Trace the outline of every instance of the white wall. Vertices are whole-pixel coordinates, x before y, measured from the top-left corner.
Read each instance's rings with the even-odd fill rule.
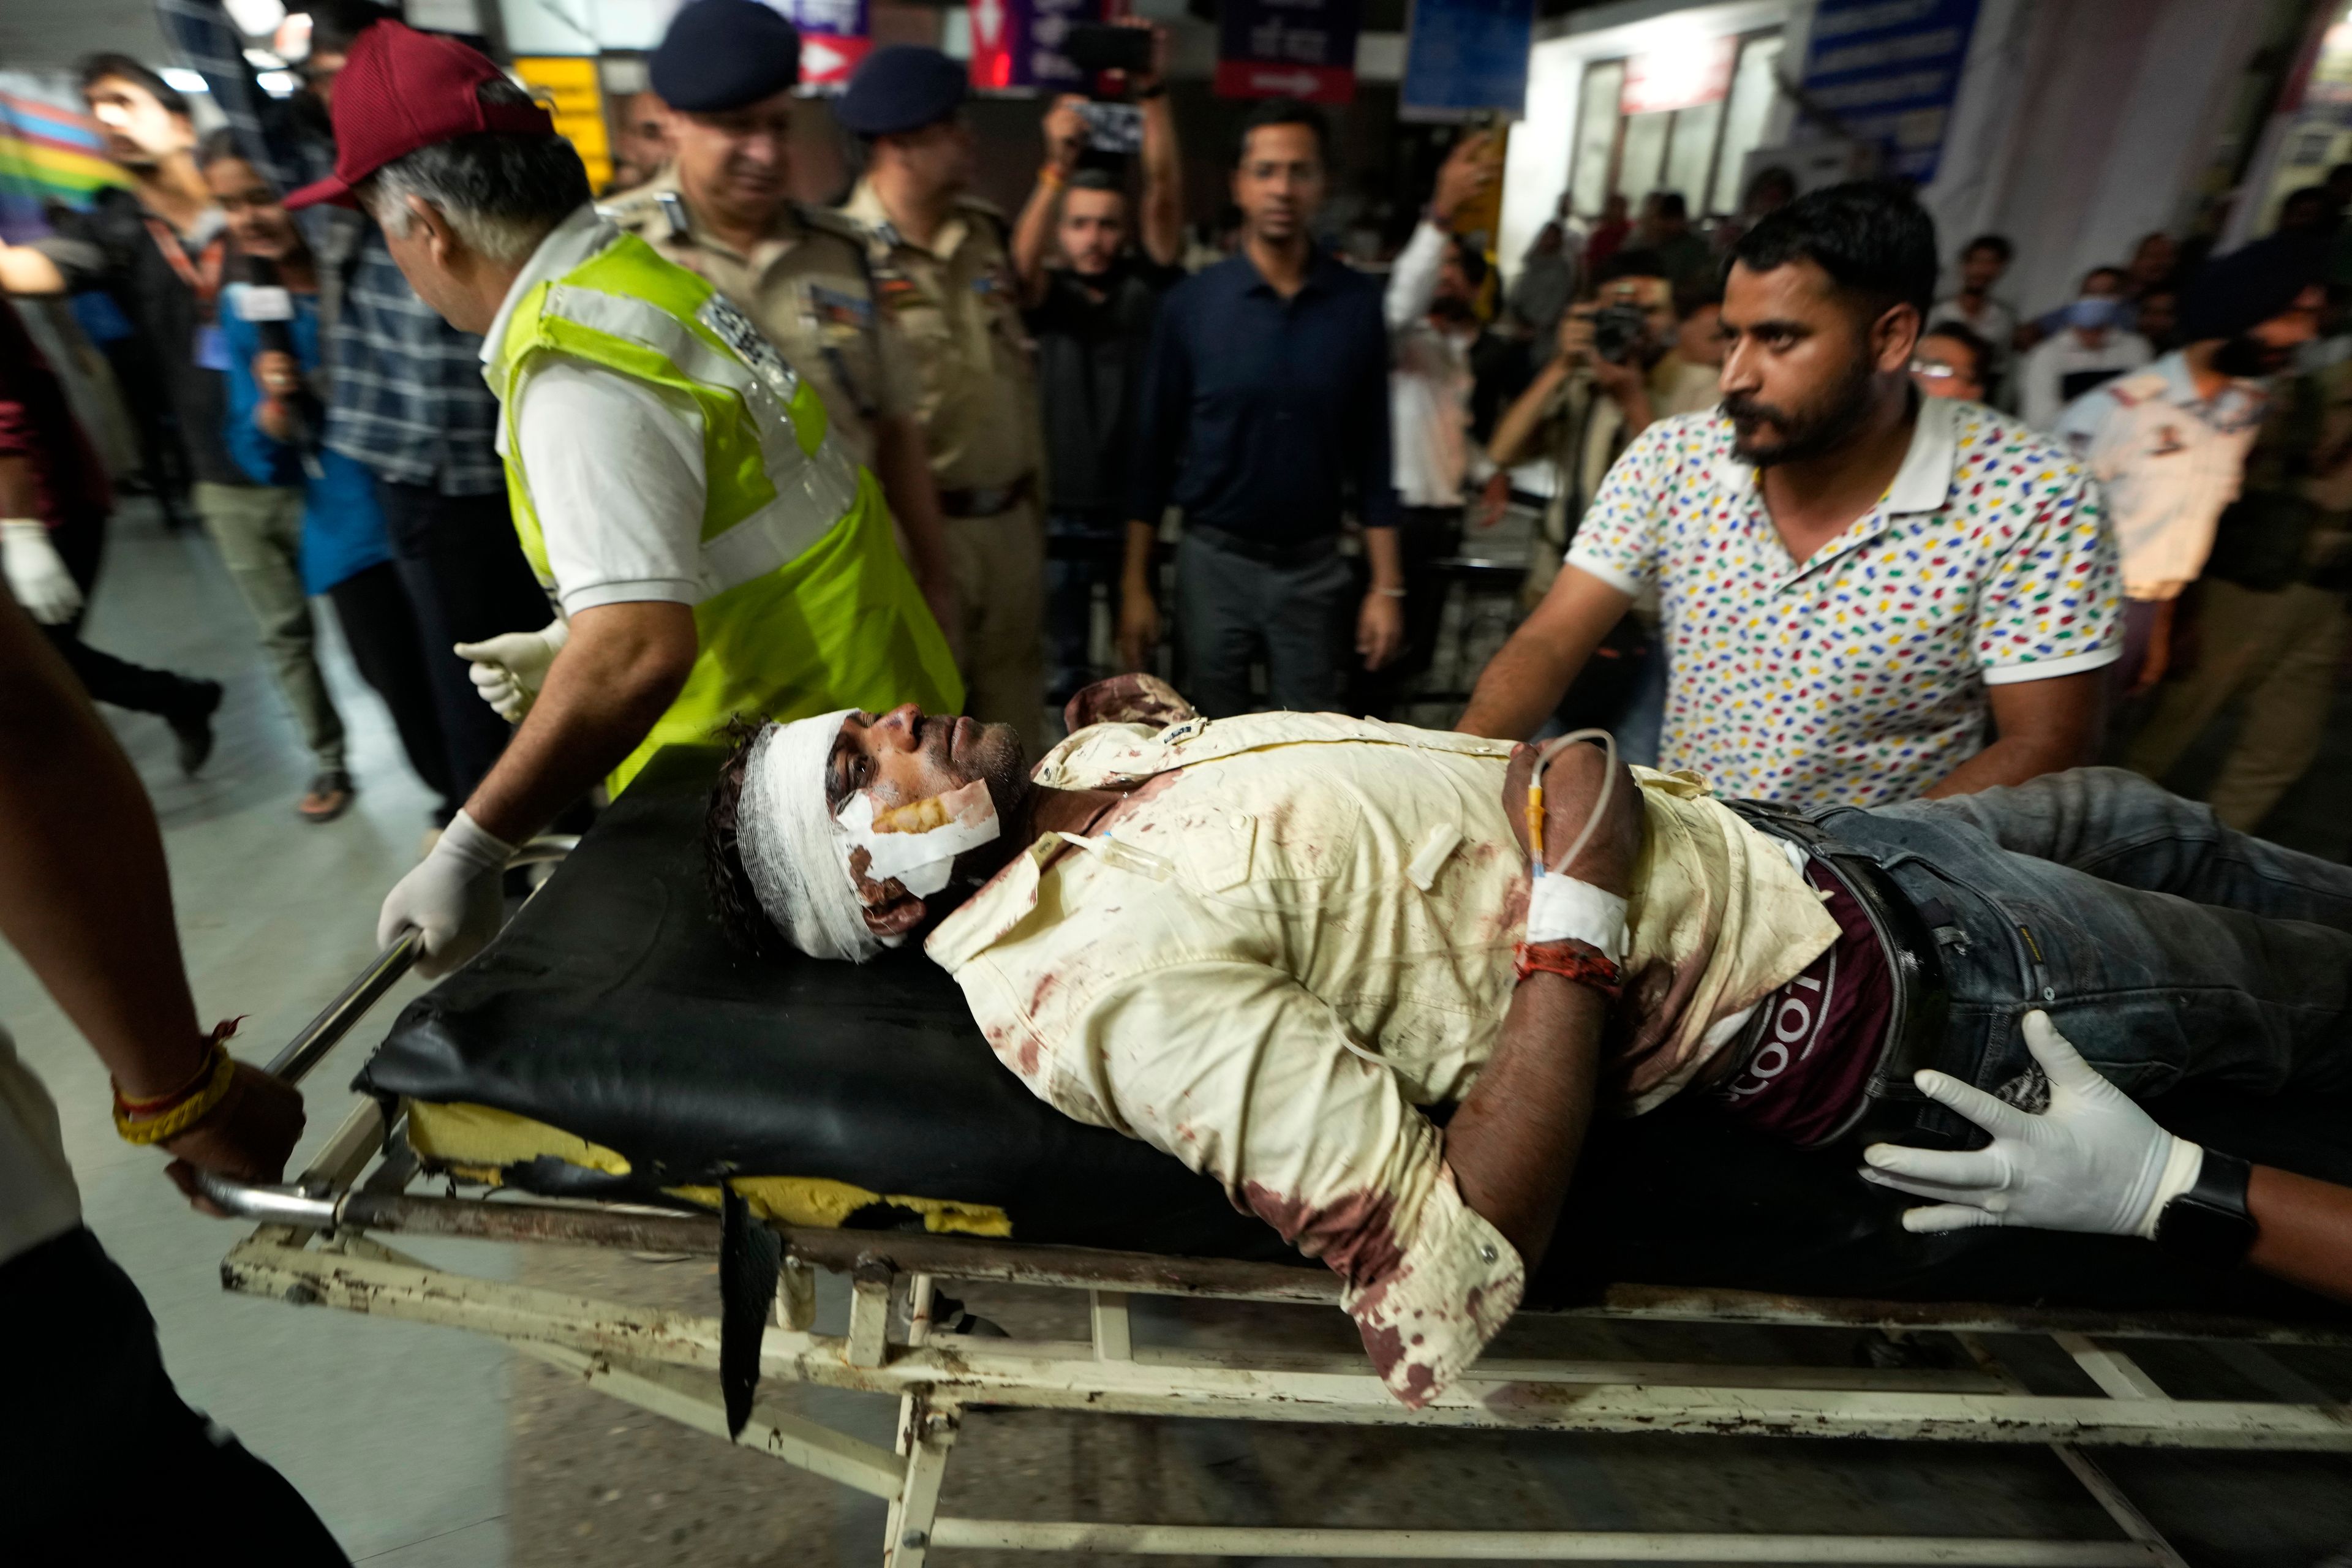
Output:
[[[1689,5],[1679,0],[1632,0],[1539,26],[1530,58],[1526,118],[1513,128],[1505,170],[1498,254],[1507,282],[1566,187],[1584,68],[1588,61],[1694,46],[1715,37],[1782,25],[1800,51],[1802,43],[1791,23],[1810,16],[1811,0],[1731,0],[1725,4]]]
[[[2017,259],[2000,291],[2031,313],[2069,299],[2082,274],[2094,265],[2125,261],[2138,237],[2155,228],[2180,229],[2191,187],[2208,162],[2263,22],[2261,6],[2203,0],[2075,0],[2055,6],[2035,0],[1986,0],[1937,179],[1921,196],[1936,217],[1947,258],[1977,232],[2004,232],[2017,246]]]

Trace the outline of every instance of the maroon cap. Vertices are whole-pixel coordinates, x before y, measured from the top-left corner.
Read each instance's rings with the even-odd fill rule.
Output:
[[[477,91],[483,81],[506,79],[490,58],[450,37],[418,32],[398,22],[384,19],[365,27],[352,45],[332,90],[331,121],[338,151],[334,174],[295,192],[284,205],[292,209],[324,202],[354,207],[353,187],[383,166],[425,146],[481,132],[553,133],[553,121],[538,103],[483,104]]]

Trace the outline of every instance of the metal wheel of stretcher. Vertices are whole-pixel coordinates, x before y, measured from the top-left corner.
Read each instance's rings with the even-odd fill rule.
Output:
[[[1486,1359],[1423,1410],[1391,1399],[1361,1357],[1139,1344],[1129,1304],[1137,1294],[1244,1300],[1332,1310],[1339,1282],[1322,1270],[935,1235],[772,1226],[782,1246],[772,1323],[756,1350],[761,1377],[895,1397],[900,1406],[895,1451],[849,1436],[768,1401],[752,1404],[735,1440],[888,1504],[881,1559],[890,1568],[921,1568],[932,1548],[1300,1557],[1415,1557],[1696,1563],[2025,1564],[2046,1568],[2186,1568],[2178,1553],[2083,1449],[2097,1446],[2352,1452],[2352,1411],[2275,1361],[2273,1387],[2305,1391],[2301,1402],[2177,1399],[2118,1343],[2134,1341],[2218,1342],[2241,1367],[2273,1346],[2352,1346],[2352,1331],[2183,1313],[2137,1314],[1790,1298],[1741,1291],[1616,1287],[1565,1315],[1641,1322],[1759,1325],[1945,1347],[1943,1358],[1883,1354],[1865,1365]],[[941,1482],[968,1412],[993,1408],[1350,1425],[2046,1445],[2101,1506],[2119,1532],[2110,1541],[1623,1531],[1344,1529],[1001,1520],[940,1514]],[[579,1298],[436,1269],[375,1239],[398,1231],[715,1256],[720,1251],[720,1219],[631,1204],[411,1195],[419,1161],[374,1099],[364,1096],[295,1183],[266,1187],[199,1173],[204,1195],[232,1216],[261,1223],[224,1258],[225,1289],[484,1331],[625,1400],[726,1439],[719,1321]],[[1085,1291],[1089,1335],[1078,1342],[940,1335],[931,1319],[942,1279]],[[414,933],[387,948],[278,1054],[269,1070],[299,1081],[412,966]],[[2098,1387],[2097,1396],[2039,1394],[1999,1355],[1996,1337],[2043,1336]],[[843,1335],[815,1332],[815,1270],[849,1276],[851,1312]],[[534,839],[514,863],[561,860],[572,842]]]

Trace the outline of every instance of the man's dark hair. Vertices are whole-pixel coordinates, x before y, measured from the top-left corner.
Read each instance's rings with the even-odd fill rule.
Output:
[[[1991,359],[1991,346],[1989,341],[1965,323],[1949,320],[1939,322],[1922,335],[1927,338],[1940,338],[1960,345],[1968,352],[1970,361],[1969,376],[1981,388],[1988,384],[1987,370]]]
[[[1672,190],[1664,190],[1654,194],[1655,215],[1662,218],[1687,220],[1688,213],[1686,200],[1681,193]]]
[[[1687,321],[1702,310],[1721,305],[1723,296],[1720,287],[1686,284],[1676,287],[1675,293],[1675,309],[1678,321]]]
[[[1461,268],[1465,280],[1474,290],[1483,288],[1490,268],[1487,258],[1474,245],[1455,238],[1447,247],[1447,255]]]
[[[409,221],[404,196],[415,195],[439,210],[468,247],[496,262],[525,259],[547,233],[593,196],[585,168],[569,140],[552,132],[477,132],[423,147],[382,167],[363,184],[361,198],[370,214],[391,233],[404,234]],[[485,105],[530,102],[530,94],[501,77],[482,81],[476,91]]]
[[[1071,174],[1066,183],[1067,189],[1108,192],[1125,196],[1125,188],[1120,180],[1109,170],[1094,166],[1081,166]]]
[[[1238,168],[1246,155],[1251,135],[1257,129],[1284,125],[1304,125],[1310,129],[1315,136],[1318,158],[1328,166],[1330,163],[1330,131],[1328,118],[1318,107],[1297,99],[1282,97],[1262,100],[1245,116],[1237,137],[1234,163]]]
[[[2013,259],[2014,248],[2012,242],[2005,236],[1996,233],[1985,233],[1969,241],[1961,253],[1963,259],[1986,249],[1995,253],[2005,266]]]
[[[1658,252],[1646,248],[1622,249],[1607,258],[1595,271],[1594,280],[1595,286],[1631,278],[1669,279],[1669,271]]]
[[[1906,189],[1881,182],[1849,182],[1811,193],[1759,219],[1734,246],[1731,258],[1755,271],[1769,271],[1799,260],[1810,260],[1827,273],[1834,285],[1864,307],[1872,319],[1898,305],[1909,305],[1924,318],[1931,305],[1939,268],[1933,221]]]
[[[742,860],[738,834],[738,813],[751,748],[768,724],[762,721],[738,715],[720,733],[732,748],[712,788],[706,815],[704,840],[705,885],[714,916],[728,940],[738,949],[757,958],[774,959],[788,956],[793,950],[761,907]]]
[[[2127,280],[2127,275],[2124,268],[2110,264],[2102,264],[2089,268],[2083,277],[2079,288],[2087,289],[2093,280],[2103,276],[2115,278],[2119,288]]]
[[[362,31],[380,20],[397,19],[398,12],[369,0],[316,0],[307,7],[312,19],[310,53],[347,54]]]
[[[207,169],[216,163],[232,160],[252,162],[240,145],[234,129],[224,126],[210,132],[200,140],[195,155],[199,170]]]
[[[145,89],[167,112],[183,119],[192,119],[192,112],[185,97],[165,81],[158,72],[131,56],[115,52],[98,52],[83,58],[78,68],[79,86],[85,95],[100,81],[110,78],[130,82]]]

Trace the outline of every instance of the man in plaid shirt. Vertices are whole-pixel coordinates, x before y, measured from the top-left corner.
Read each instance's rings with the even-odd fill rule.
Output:
[[[509,725],[480,700],[453,645],[542,626],[550,608],[521,553],[509,517],[502,465],[494,449],[499,405],[480,374],[480,338],[453,330],[407,286],[375,225],[356,211],[316,206],[299,215],[322,271],[322,312],[331,368],[323,443],[373,471],[402,577],[415,605],[434,679],[436,707],[449,747],[454,798],[463,799],[495,762],[509,733]],[[200,75],[257,169],[286,193],[331,171],[334,155],[324,110],[345,53],[361,28],[391,13],[363,0],[335,0],[313,8],[312,50],[301,66],[306,92],[281,102],[261,91],[219,0],[155,0],[159,22],[178,56]]]

